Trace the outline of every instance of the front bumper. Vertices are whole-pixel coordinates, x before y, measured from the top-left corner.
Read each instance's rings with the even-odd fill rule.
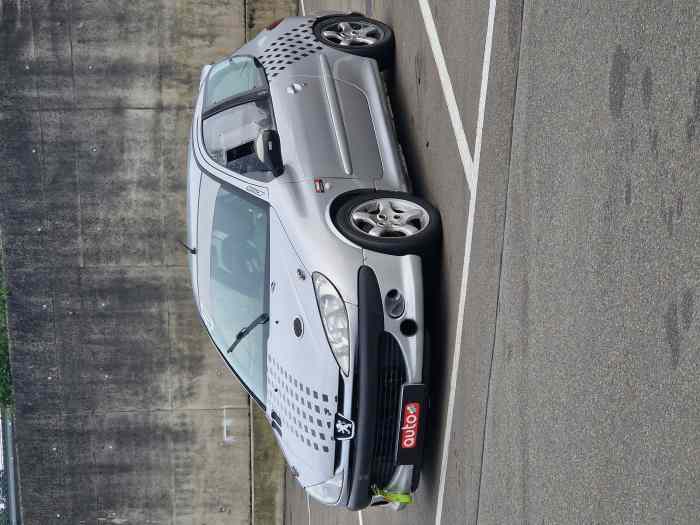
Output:
[[[368,266],[363,266],[358,273],[358,295],[359,309],[358,350],[355,365],[355,377],[353,401],[353,414],[357,428],[356,437],[351,446],[350,460],[348,467],[349,495],[347,507],[354,511],[367,507],[371,501],[371,462],[375,444],[376,416],[376,406],[372,400],[376,399],[378,388],[378,377],[376,373],[378,362],[378,348],[383,330],[383,310],[379,286],[374,272]]]
[[[413,267],[408,271],[396,272],[396,258],[392,257],[393,265],[382,268],[386,256],[380,256],[377,265],[361,267],[358,274],[358,338],[352,392],[352,414],[356,427],[356,437],[349,444],[343,502],[350,510],[359,510],[373,504],[373,486],[391,491],[406,493],[415,489],[420,462],[416,460],[416,465],[397,465],[395,458],[401,420],[401,394],[403,385],[420,383],[422,378],[423,348],[422,283],[419,258],[403,258],[402,262]],[[391,288],[396,288],[407,294],[406,314],[401,319],[408,317],[418,322],[419,330],[415,335],[405,336],[399,329],[400,321],[386,316],[383,305],[383,298]],[[425,421],[425,409],[420,418]],[[418,450],[418,457],[422,456],[422,450]]]

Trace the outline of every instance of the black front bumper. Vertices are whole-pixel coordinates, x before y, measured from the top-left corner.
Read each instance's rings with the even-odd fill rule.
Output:
[[[352,510],[358,510],[368,507],[371,501],[371,465],[375,444],[377,415],[375,402],[378,390],[378,377],[376,373],[378,362],[378,350],[381,337],[384,331],[382,300],[377,278],[371,268],[364,266],[358,271],[358,301],[359,305],[358,318],[358,350],[355,365],[355,374],[353,402],[353,416],[356,426],[356,435],[351,446],[349,466],[350,470],[350,489],[347,507]]]
[[[400,426],[400,412],[402,389],[408,378],[402,351],[396,339],[384,329],[383,303],[377,279],[371,268],[363,265],[358,274],[359,315],[357,355],[354,368],[353,408],[352,412],[356,427],[356,436],[351,444],[349,463],[349,490],[347,506],[352,510],[359,510],[371,504],[373,485],[383,489],[388,485],[397,468],[397,445]]]

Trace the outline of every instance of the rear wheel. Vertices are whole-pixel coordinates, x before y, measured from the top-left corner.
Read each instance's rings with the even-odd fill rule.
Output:
[[[319,41],[331,47],[356,55],[368,57],[377,60],[381,70],[390,68],[393,62],[394,40],[393,30],[387,24],[359,15],[342,15],[322,18],[315,24],[313,30]]]
[[[439,240],[441,232],[441,222],[439,212],[425,200],[406,193],[383,191],[375,191],[361,194],[351,198],[339,207],[334,217],[336,226],[343,235],[360,246],[375,251],[395,255],[415,254],[422,255],[436,245]]]

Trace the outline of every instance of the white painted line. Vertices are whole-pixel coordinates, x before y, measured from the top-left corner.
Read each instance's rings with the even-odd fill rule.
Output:
[[[446,66],[434,21],[427,0],[419,0],[419,4],[435,59],[454,132],[456,137],[466,179],[470,192],[465,244],[457,322],[449,390],[449,398],[443,444],[439,486],[435,520],[435,525],[441,525],[451,437],[457,384],[461,354],[462,337],[474,224],[478,177],[484,118],[493,35],[496,0],[490,0],[487,31],[484,52],[475,144],[474,157],[467,160],[468,147],[452,86]]]
[[[363,516],[362,511],[358,511],[358,515],[359,525],[364,525]]]
[[[490,66],[495,18],[496,4],[497,0],[490,0],[487,30],[484,53],[484,58],[482,66],[482,71],[477,127],[475,142],[475,150],[474,161],[475,173],[478,178],[483,127]]]
[[[426,29],[427,34],[434,57],[454,134],[456,138],[460,158],[470,190],[475,184],[476,175],[473,167],[473,163],[454,92],[435,24],[429,5],[428,0],[418,0],[419,5]]]

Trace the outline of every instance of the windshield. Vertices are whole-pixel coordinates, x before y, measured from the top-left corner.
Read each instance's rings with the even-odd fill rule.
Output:
[[[205,321],[214,342],[229,364],[251,392],[264,404],[266,399],[266,349],[268,333],[267,325],[258,325],[243,339],[233,352],[227,353],[237,334],[263,313],[268,312],[269,306],[268,288],[269,274],[269,209],[266,203],[230,186],[215,183],[212,179],[207,180],[216,186],[205,192],[215,196],[212,222],[204,219],[203,224],[210,224],[210,234],[208,239],[209,271],[207,286],[200,287],[208,292]]]

